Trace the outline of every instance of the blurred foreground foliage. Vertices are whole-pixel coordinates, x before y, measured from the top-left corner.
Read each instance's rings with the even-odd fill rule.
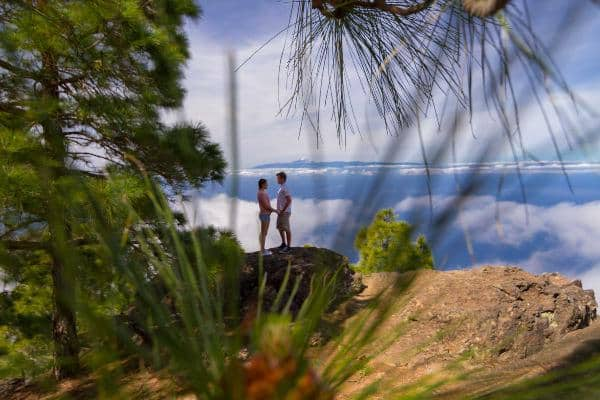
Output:
[[[547,400],[558,399],[571,400],[600,398],[600,354],[598,354],[598,342],[595,349],[586,349],[577,360],[571,360],[560,368],[556,368],[541,376],[511,385],[475,398],[482,400],[498,400],[503,399],[526,400]]]
[[[256,309],[245,315],[240,315],[239,283],[243,253],[236,240],[230,233],[207,229],[182,231],[168,199],[148,180],[148,195],[153,204],[155,225],[147,226],[127,201],[121,204],[132,216],[136,229],[121,228],[108,223],[98,228],[99,246],[98,256],[103,264],[112,266],[123,282],[119,290],[129,299],[134,299],[138,312],[133,320],[97,307],[98,301],[88,294],[83,294],[84,299],[78,306],[78,313],[83,325],[91,328],[83,335],[89,346],[84,358],[87,368],[104,378],[98,378],[99,392],[117,396],[120,390],[113,381],[126,373],[113,366],[121,360],[133,357],[155,370],[167,371],[176,381],[180,391],[194,393],[203,399],[331,399],[336,390],[353,374],[367,364],[373,355],[365,348],[375,342],[376,329],[388,316],[392,303],[382,298],[375,298],[373,305],[342,333],[333,338],[334,349],[321,359],[318,369],[308,354],[313,339],[335,295],[339,270],[326,266],[312,276],[310,293],[298,312],[293,317],[289,307],[263,308],[262,301],[267,278],[259,262],[259,286]],[[285,279],[276,298],[283,299],[283,293],[295,285],[292,279]],[[390,290],[402,290],[407,284],[390,282]],[[103,215],[96,215],[97,220],[104,221]],[[102,213],[104,208],[96,207],[97,213]],[[138,250],[131,255],[131,248]]]
[[[50,370],[53,364],[52,359],[53,351],[51,326],[52,322],[52,289],[50,272],[47,264],[48,258],[43,252],[39,252],[37,257],[26,257],[27,264],[11,264],[15,269],[13,273],[5,275],[5,279],[10,283],[11,289],[0,294],[0,378],[15,377],[33,378]],[[136,288],[107,262],[101,248],[89,249],[90,262],[94,267],[93,271],[85,270],[80,271],[79,300],[85,302],[86,311],[100,318],[117,320],[136,304]],[[233,234],[210,227],[182,231],[179,226],[178,235],[187,252],[191,252],[193,240],[202,250],[202,261],[206,266],[210,287],[214,288],[224,264],[241,265],[243,254],[243,250]],[[102,341],[98,341],[95,322],[83,317],[80,322],[78,332],[84,355],[88,355],[93,349],[102,345]],[[124,247],[122,256],[131,258],[140,271],[145,271],[145,280],[151,282],[157,277],[152,265],[147,263],[143,253],[127,251]]]

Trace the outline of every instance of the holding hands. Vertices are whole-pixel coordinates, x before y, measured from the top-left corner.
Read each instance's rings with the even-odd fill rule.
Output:
[[[270,222],[270,215],[275,212],[278,216],[277,221],[277,228],[281,236],[282,244],[278,249],[282,252],[286,252],[290,251],[291,233],[289,223],[291,208],[292,198],[285,184],[286,176],[284,172],[277,173],[277,180],[280,187],[277,193],[277,208],[273,208],[267,191],[268,187],[268,183],[266,179],[262,178],[258,180],[258,188],[257,199],[259,207],[259,218],[261,225],[261,232],[259,236],[260,252],[264,257],[272,254],[270,251],[265,249],[265,244]]]

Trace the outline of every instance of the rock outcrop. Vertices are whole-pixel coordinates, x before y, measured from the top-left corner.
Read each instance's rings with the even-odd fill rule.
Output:
[[[279,312],[289,302],[289,310],[293,316],[297,313],[310,292],[311,280],[321,274],[323,278],[335,283],[331,303],[331,307],[359,293],[363,288],[360,277],[350,267],[346,257],[327,249],[311,247],[293,248],[287,253],[274,252],[271,256],[259,257],[257,253],[248,253],[243,264],[240,269],[239,280],[239,297],[240,315],[251,320],[257,310],[259,279],[259,263],[262,262],[263,270],[267,279],[263,295],[262,310],[272,311],[279,289],[283,285],[289,265],[290,271],[287,284],[279,303]],[[133,343],[149,346],[152,342],[151,334],[145,326],[147,320],[146,309],[141,303],[135,302],[123,313],[116,317],[116,323],[133,333]],[[159,279],[154,279],[151,283],[151,287],[157,297],[162,298],[161,302],[170,307],[175,322],[179,317],[177,311],[174,307],[172,297],[163,282]]]
[[[332,302],[332,306],[359,293],[363,288],[360,276],[352,270],[346,257],[327,249],[312,247],[297,247],[286,253],[279,253],[274,249],[272,255],[260,258],[258,252],[246,254],[245,263],[241,270],[240,287],[241,304],[244,312],[248,312],[256,303],[258,293],[259,275],[259,262],[263,262],[263,270],[266,277],[266,285],[263,297],[263,309],[271,310],[278,292],[284,281],[287,269],[291,268],[284,294],[280,304],[286,305],[293,291],[296,281],[298,281],[298,287],[290,304],[290,311],[294,314],[298,311],[310,292],[311,279],[322,273],[326,274],[326,279],[336,279],[336,285]]]
[[[580,281],[572,281],[558,274],[545,274],[536,276],[514,267],[483,267],[477,269],[445,272],[433,271],[422,271],[411,290],[412,298],[397,316],[422,322],[438,332],[441,346],[453,353],[459,353],[474,347],[486,350],[491,356],[505,358],[525,358],[540,351],[546,344],[557,340],[569,332],[586,327],[596,318],[596,303],[593,292],[583,290]]]
[[[596,322],[597,305],[592,291],[582,289],[581,281],[570,280],[558,274],[534,275],[515,267],[483,267],[469,270],[441,271],[426,270],[405,274],[383,273],[373,274],[364,278],[367,289],[356,298],[365,302],[396,279],[412,278],[412,283],[406,292],[398,298],[396,311],[389,320],[382,324],[377,336],[385,338],[397,332],[401,332],[391,345],[380,351],[370,364],[373,374],[368,378],[358,378],[343,389],[343,396],[356,393],[374,378],[392,379],[394,387],[410,384],[424,377],[454,368],[459,360],[462,372],[481,371],[479,377],[486,375],[472,386],[478,390],[505,385],[524,375],[534,376],[560,366],[578,346],[588,340],[593,343],[600,334],[600,326]]]

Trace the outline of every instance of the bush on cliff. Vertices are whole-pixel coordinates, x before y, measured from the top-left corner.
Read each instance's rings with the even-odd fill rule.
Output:
[[[434,267],[432,252],[424,236],[420,235],[415,242],[412,241],[413,227],[405,221],[398,221],[392,209],[383,209],[376,214],[371,224],[362,228],[358,233],[355,239],[355,247],[359,251],[360,259],[356,266],[357,270],[366,273],[386,271],[406,271],[424,268],[430,269]]]

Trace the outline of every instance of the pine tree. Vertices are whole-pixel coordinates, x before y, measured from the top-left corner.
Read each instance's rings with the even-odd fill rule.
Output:
[[[189,56],[183,25],[186,19],[199,17],[200,11],[193,0],[87,0],[83,1],[30,0],[1,2],[0,7],[0,246],[4,254],[1,269],[14,274],[18,261],[40,253],[45,254],[52,279],[53,307],[52,330],[55,357],[54,370],[56,378],[72,377],[79,369],[76,312],[76,289],[82,273],[90,268],[83,250],[95,242],[93,205],[86,200],[89,193],[105,201],[99,201],[113,224],[126,224],[127,217],[113,199],[127,198],[142,208],[145,201],[140,168],[173,193],[190,185],[197,186],[208,180],[220,180],[223,176],[225,163],[218,145],[209,142],[206,130],[200,125],[165,126],[160,119],[161,110],[180,107],[184,93],[181,84],[183,67]]]
[[[413,227],[405,221],[397,221],[393,209],[382,209],[375,216],[371,224],[362,228],[357,234],[354,245],[360,254],[360,260],[357,267],[362,271],[368,273],[386,271],[397,271],[401,272],[426,268],[433,268],[434,264],[431,250],[424,236],[419,236],[414,244],[411,238],[413,231]]]

